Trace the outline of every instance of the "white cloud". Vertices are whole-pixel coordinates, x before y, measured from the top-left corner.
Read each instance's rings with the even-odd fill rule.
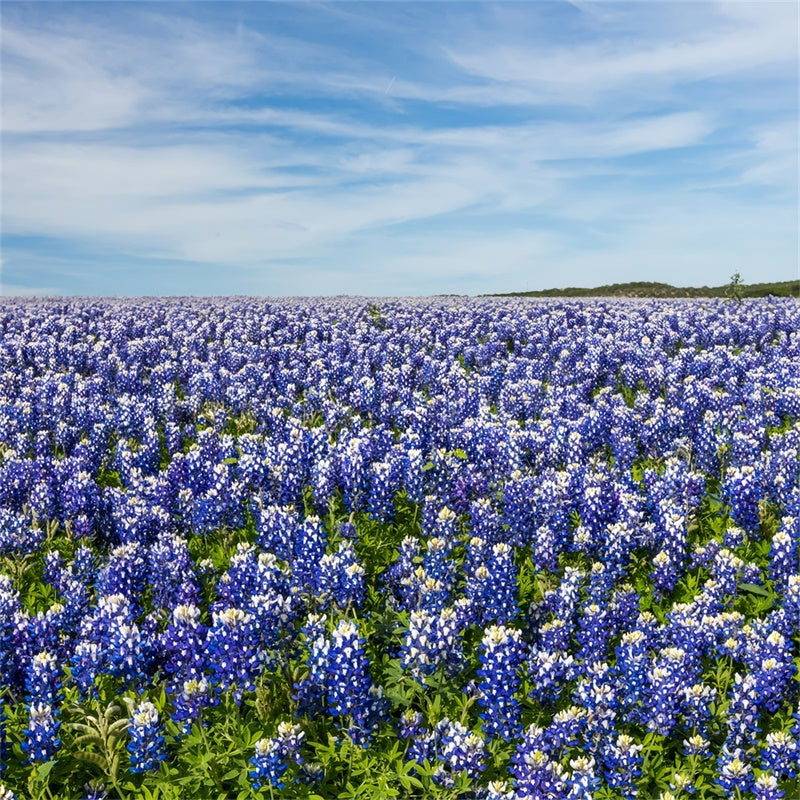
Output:
[[[596,32],[590,43],[522,45],[513,25],[533,12],[515,4],[488,5],[492,35],[474,36],[456,14],[448,32],[402,32],[398,23],[371,19],[364,6],[323,7],[328,16],[372,31],[434,66],[402,74],[380,56],[294,38],[285,33],[257,31],[231,18],[213,24],[202,19],[205,6],[168,6],[171,13],[153,13],[150,6],[115,6],[115,23],[67,4],[71,16],[29,24],[11,13],[4,29],[3,233],[58,237],[136,257],[228,265],[251,274],[267,265],[318,262],[334,272],[314,279],[334,292],[362,280],[371,292],[408,291],[408,285],[452,281],[519,282],[530,262],[559,264],[577,273],[593,258],[613,273],[647,261],[647,247],[658,248],[648,262],[668,270],[680,241],[693,268],[749,248],[746,236],[785,239],[785,197],[797,168],[797,128],[788,111],[774,106],[768,119],[739,121],[739,98],[708,93],[689,98],[681,86],[711,78],[776,80],[798,56],[790,24],[797,9],[680,4],[683,17],[661,29],[612,6],[589,6],[586,29]],[[669,162],[657,159],[673,150],[708,145],[704,167],[673,183]],[[727,194],[753,186],[784,197],[778,211]],[[607,176],[609,187],[574,188],[590,176]],[[412,237],[403,228],[416,223],[437,230]],[[656,4],[656,15],[678,18],[669,6]],[[414,6],[393,13],[415,17],[427,9]],[[512,111],[503,119],[491,110],[505,104]],[[639,156],[636,168],[615,160]],[[383,273],[366,265],[381,262]],[[726,233],[725,218],[737,231]]]

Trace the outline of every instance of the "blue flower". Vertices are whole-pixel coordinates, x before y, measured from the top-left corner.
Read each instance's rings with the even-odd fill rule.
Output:
[[[491,739],[498,736],[506,740],[519,736],[521,705],[515,695],[521,685],[519,670],[524,658],[524,648],[519,631],[501,626],[490,626],[485,632],[481,646],[480,655],[481,668],[476,672],[481,679],[479,701],[483,710],[481,714],[487,739]]]
[[[364,746],[370,742],[375,733],[384,709],[381,695],[374,690],[369,670],[369,661],[364,650],[365,640],[359,636],[357,625],[349,620],[341,620],[332,633],[327,655],[327,671],[326,690],[328,711],[355,743]]]
[[[27,754],[27,763],[35,763],[48,761],[52,759],[60,747],[61,741],[58,735],[60,724],[52,707],[46,703],[32,703],[29,708],[29,719],[28,726],[23,732],[25,739],[21,745],[22,751]]]
[[[128,729],[130,740],[127,747],[130,757],[130,771],[134,773],[154,772],[158,769],[159,765],[166,757],[163,730],[159,720],[158,711],[150,701],[143,701],[132,710]]]
[[[779,788],[777,779],[774,775],[766,774],[762,774],[754,781],[752,790],[756,800],[780,800],[785,796],[785,792]]]
[[[635,782],[641,775],[641,766],[643,759],[641,752],[644,745],[636,743],[632,737],[626,734],[619,734],[613,742],[606,740],[603,752],[603,772],[609,787],[613,789],[619,789],[627,800],[636,796],[636,789]]]
[[[257,650],[254,646],[258,634],[253,625],[253,615],[239,608],[228,608],[213,614],[213,623],[207,635],[207,650],[214,684],[218,691],[223,692],[231,687],[235,689],[234,696],[237,703],[241,701],[244,691],[252,691],[255,686],[254,679],[263,666]]]
[[[171,691],[174,695],[174,705],[175,709],[171,717],[174,722],[178,723],[185,734],[191,730],[192,723],[198,719],[203,709],[215,704],[217,700],[213,694],[205,677],[186,679],[180,687],[174,687]]]
[[[583,800],[592,800],[596,790],[600,788],[601,780],[597,774],[595,760],[591,757],[582,756],[568,761],[572,772],[567,774],[564,781],[568,797]]]
[[[800,744],[793,733],[782,731],[775,731],[767,734],[761,753],[762,767],[780,777],[792,779],[796,777],[800,771]]]
[[[1,695],[0,698],[0,775],[6,769],[8,754],[8,744],[6,734],[6,728],[7,716],[5,712],[5,702]]]
[[[298,725],[283,722],[278,726],[277,737],[259,739],[255,745],[255,755],[248,760],[252,767],[249,773],[252,787],[257,791],[264,786],[271,786],[282,790],[285,785],[282,779],[288,768],[290,759],[302,764],[301,750],[305,734]]]
[[[750,791],[753,783],[752,768],[746,760],[745,752],[740,749],[729,750],[726,746],[717,761],[718,773],[715,782],[723,788],[728,793],[738,792],[742,793]]]
[[[29,703],[44,703],[51,706],[55,706],[61,685],[59,678],[60,669],[55,656],[47,651],[42,651],[32,658],[25,678],[26,696]]]
[[[560,764],[542,749],[543,742],[542,729],[531,725],[524,733],[511,760],[511,772],[514,778],[516,797],[522,800],[538,800],[538,798],[563,797],[563,772]]]

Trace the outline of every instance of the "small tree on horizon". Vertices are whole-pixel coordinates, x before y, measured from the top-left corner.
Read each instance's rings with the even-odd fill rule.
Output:
[[[738,271],[731,276],[730,282],[727,288],[726,295],[729,301],[741,302],[743,295],[743,288],[744,284]]]

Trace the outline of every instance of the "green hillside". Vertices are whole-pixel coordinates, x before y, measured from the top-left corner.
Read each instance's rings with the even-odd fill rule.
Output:
[[[605,285],[593,288],[579,287],[556,288],[536,291],[506,293],[498,296],[539,297],[654,297],[658,298],[727,297],[731,291],[729,285],[710,287],[706,286],[696,287],[679,287],[664,283],[642,281]],[[746,284],[741,285],[741,297],[787,296],[800,297],[800,280],[778,282]]]

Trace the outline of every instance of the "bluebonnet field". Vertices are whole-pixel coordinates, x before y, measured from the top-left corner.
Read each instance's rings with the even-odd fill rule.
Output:
[[[546,301],[439,299],[413,301],[301,300],[4,301],[0,309],[0,692],[0,798],[313,797],[635,798],[798,797],[800,606],[800,307],[796,301]]]

